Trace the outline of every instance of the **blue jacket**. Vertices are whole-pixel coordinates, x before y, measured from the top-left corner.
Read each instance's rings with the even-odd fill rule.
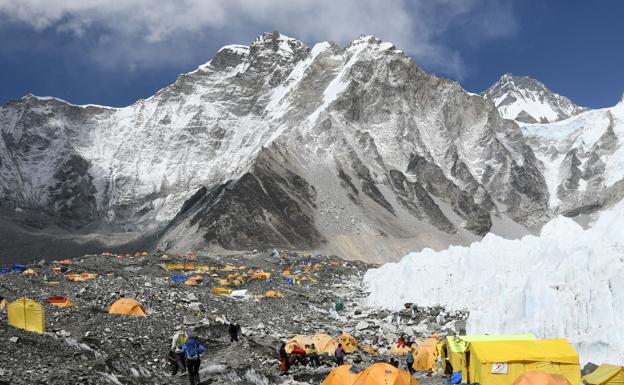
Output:
[[[197,356],[201,355],[205,351],[205,347],[199,343],[196,339],[192,338],[187,341],[182,347],[183,348],[179,351],[184,354],[187,359],[189,358],[189,354],[191,354],[197,351]]]

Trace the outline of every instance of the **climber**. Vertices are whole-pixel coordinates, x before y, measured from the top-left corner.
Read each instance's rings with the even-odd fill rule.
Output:
[[[343,365],[344,361],[344,348],[343,350],[342,344],[339,343],[335,351],[335,359],[338,366]]]
[[[411,349],[407,352],[406,359],[406,365],[408,370],[410,374],[413,374],[414,372],[413,363],[414,365],[414,357],[413,352]]]
[[[228,329],[228,330],[230,337],[230,342],[238,342],[238,335],[241,329],[240,325],[234,323],[230,323]]]
[[[183,346],[181,350],[181,353],[185,354],[187,368],[189,375],[191,385],[200,385],[199,370],[201,363],[200,355],[205,352],[205,347],[200,344],[196,336],[191,336]]]
[[[290,368],[290,365],[288,355],[285,348],[286,348],[286,342],[282,341],[278,349],[278,354],[280,362],[280,375],[287,375]]]
[[[313,368],[316,368],[320,366],[320,360],[315,344],[308,344],[310,345],[306,345],[306,356],[309,358],[310,364]]]
[[[172,363],[172,374],[174,375],[178,374],[183,375],[186,371],[186,364],[184,355],[181,351],[182,348],[187,341],[188,337],[185,331],[177,329],[179,330],[173,335],[170,348],[170,352],[169,356]]]

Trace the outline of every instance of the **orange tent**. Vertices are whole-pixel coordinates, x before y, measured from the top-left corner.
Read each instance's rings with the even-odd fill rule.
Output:
[[[121,298],[112,304],[109,309],[109,314],[118,314],[135,316],[140,317],[145,317],[146,315],[145,309],[143,307],[139,302],[133,299],[129,298]]]
[[[352,365],[342,365],[332,369],[332,370],[321,384],[322,385],[352,385],[358,375],[350,371]]]
[[[411,376],[409,372],[397,368],[387,363],[377,363],[357,374],[354,382],[349,385],[381,385],[379,384],[388,385],[420,385],[418,381]]]
[[[83,273],[79,274],[70,274],[64,275],[65,278],[72,281],[85,281],[91,279],[95,279],[97,276],[97,274]]]
[[[73,302],[69,299],[65,297],[59,296],[54,296],[56,297],[51,297],[47,298],[47,302],[53,305],[58,307],[65,308],[74,306]]]
[[[198,276],[189,277],[185,282],[186,285],[192,285],[192,286],[196,285],[200,282],[203,281],[203,277],[200,275],[196,275]]]
[[[530,372],[526,372],[518,377],[511,385],[571,385],[569,381],[562,375],[552,374],[536,371],[532,371]]]
[[[269,290],[262,296],[265,298],[283,298],[284,296],[284,294],[278,291]]]

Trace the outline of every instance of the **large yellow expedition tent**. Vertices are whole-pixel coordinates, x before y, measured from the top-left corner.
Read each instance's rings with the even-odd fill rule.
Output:
[[[466,357],[466,352],[470,342],[481,341],[504,341],[527,340],[537,340],[536,336],[532,334],[515,334],[511,335],[477,335],[455,336],[446,336],[446,354],[452,367],[452,372],[467,372]],[[446,372],[446,361],[443,353],[442,362],[443,368]],[[466,382],[468,378],[461,379]]]
[[[8,318],[8,322],[11,326],[33,332],[42,333],[45,331],[45,319],[43,306],[35,301],[27,298],[21,298],[11,303],[7,306]]]
[[[618,366],[602,363],[596,370],[589,374],[583,377],[583,382],[589,385],[624,385],[624,366]]]
[[[565,339],[547,339],[549,340],[507,341],[477,341],[469,343],[469,349],[468,371],[467,375],[469,383],[478,383],[490,385],[510,385],[523,373],[531,371],[539,371],[547,373],[563,375],[572,384],[580,384],[579,356],[570,343]]]
[[[135,316],[140,317],[145,317],[146,315],[145,311],[142,305],[137,301],[133,299],[129,298],[121,298],[112,304],[109,309],[109,314],[118,314]]]

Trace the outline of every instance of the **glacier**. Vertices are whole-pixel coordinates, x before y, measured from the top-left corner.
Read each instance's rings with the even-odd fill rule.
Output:
[[[624,331],[621,326],[621,316],[624,312],[624,282],[621,278],[624,272],[624,201],[602,212],[587,230],[571,219],[561,216],[555,218],[544,226],[539,236],[530,235],[514,241],[490,234],[467,247],[455,246],[439,252],[428,249],[406,255],[398,263],[389,263],[367,272],[364,277],[364,285],[370,293],[365,300],[366,305],[397,309],[410,302],[423,306],[441,305],[449,309],[470,311],[466,331],[471,334],[534,333],[541,338],[568,338],[579,352],[582,362],[621,362],[624,358]]]

